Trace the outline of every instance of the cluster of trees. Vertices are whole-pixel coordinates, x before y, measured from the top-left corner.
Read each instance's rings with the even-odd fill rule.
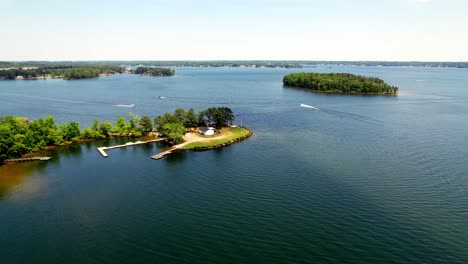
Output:
[[[317,91],[328,92],[351,93],[362,93],[385,94],[394,94],[398,91],[397,87],[389,85],[379,78],[374,78],[344,73],[293,73],[285,76],[283,79],[283,85],[311,89]]]
[[[81,66],[77,67],[69,66],[56,66],[40,67],[36,69],[27,69],[17,68],[5,70],[0,70],[0,79],[12,80],[19,76],[23,77],[25,79],[34,79],[42,77],[49,76],[55,78],[62,78],[66,80],[80,79],[87,78],[97,78],[101,74],[110,74],[121,73],[125,70],[121,67],[117,66],[95,65],[91,65],[87,66]]]
[[[116,120],[115,125],[108,121],[100,123],[98,120],[94,120],[91,127],[87,126],[82,130],[77,122],[64,123],[59,126],[51,115],[45,118],[31,121],[23,117],[4,116],[0,118],[0,163],[5,159],[18,157],[26,153],[37,151],[47,146],[59,145],[74,142],[85,139],[99,139],[114,136],[129,136],[138,137],[152,131],[152,120],[148,117],[141,117],[131,114],[130,118],[127,122],[124,117],[120,117]]]
[[[96,69],[92,68],[71,68],[63,71],[62,78],[65,80],[86,79],[89,78],[95,78],[99,77],[100,71]]]
[[[135,74],[147,75],[154,76],[171,76],[175,75],[175,71],[173,69],[167,68],[163,68],[145,67],[138,67],[137,69],[132,72]]]
[[[180,143],[188,128],[194,128],[200,126],[213,126],[217,128],[221,128],[233,122],[235,118],[231,109],[227,107],[214,107],[199,111],[197,114],[193,109],[185,110],[181,108],[176,109],[173,114],[169,113],[156,117],[154,120],[156,130],[168,138],[172,143],[176,144]]]
[[[191,108],[187,111],[181,108],[176,109],[173,114],[167,113],[159,116],[154,119],[154,124],[157,131],[168,138],[168,140],[174,144],[182,143],[182,138],[185,134],[188,128],[193,128],[201,126],[213,126],[217,128],[221,128],[233,122],[235,118],[231,109],[227,107],[211,107],[197,113]]]

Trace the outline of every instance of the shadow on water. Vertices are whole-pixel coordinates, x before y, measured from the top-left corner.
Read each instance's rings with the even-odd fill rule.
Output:
[[[33,162],[15,163],[10,163],[0,166],[0,201],[6,198],[12,189],[23,184],[28,176],[32,175],[33,173],[40,172],[47,166],[47,162],[41,161],[31,161]]]
[[[178,150],[180,151],[176,151],[166,156],[163,160],[171,164],[175,164],[180,163],[186,160],[188,155],[186,150]]]

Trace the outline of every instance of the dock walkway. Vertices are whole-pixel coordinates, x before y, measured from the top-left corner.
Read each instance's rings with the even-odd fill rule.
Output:
[[[171,154],[174,150],[177,150],[180,146],[178,145],[173,147],[168,150],[161,152],[155,155],[151,156],[151,160],[152,159],[158,160],[163,158],[167,155]]]
[[[19,162],[36,161],[46,161],[52,158],[50,157],[30,157],[26,158],[22,158],[12,159],[7,159],[3,161],[5,162]]]
[[[108,154],[104,151],[112,149],[119,148],[127,147],[137,145],[150,143],[163,141],[168,140],[165,138],[160,138],[152,140],[146,141],[129,142],[125,144],[107,147],[98,147],[97,149],[103,157],[108,157]]]

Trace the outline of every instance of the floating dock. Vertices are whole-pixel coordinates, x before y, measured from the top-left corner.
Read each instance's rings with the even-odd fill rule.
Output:
[[[108,154],[104,151],[112,149],[119,148],[127,147],[137,145],[150,143],[164,141],[168,139],[164,138],[159,138],[153,140],[145,141],[129,142],[125,144],[121,145],[112,146],[108,147],[98,147],[97,149],[102,156],[104,157],[108,157]]]
[[[50,157],[30,157],[26,158],[22,158],[12,159],[7,159],[3,161],[5,162],[19,162],[36,161],[46,161],[52,158]]]

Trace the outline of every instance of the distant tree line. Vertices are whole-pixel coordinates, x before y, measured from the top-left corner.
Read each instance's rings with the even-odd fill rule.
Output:
[[[220,128],[234,122],[234,116],[230,108],[224,107],[213,107],[197,113],[192,109],[186,111],[180,108],[175,110],[173,114],[167,113],[154,119],[154,125],[152,120],[147,116],[140,117],[131,113],[128,121],[122,116],[117,119],[113,125],[110,121],[101,122],[94,120],[91,126],[86,126],[80,130],[80,125],[76,122],[57,124],[52,116],[31,121],[24,117],[4,116],[0,116],[0,164],[6,159],[19,157],[24,154],[40,150],[48,146],[56,146],[91,139],[102,139],[115,136],[140,137],[147,134],[155,129],[161,134],[169,139],[169,141],[175,144],[180,143],[188,128],[194,128],[198,126],[213,126]]]
[[[81,67],[86,66],[109,65],[119,66],[122,65],[138,65],[164,67],[177,67],[181,66],[186,67],[238,67],[242,65],[250,67],[267,67],[298,68],[321,65],[336,65],[359,66],[401,66],[424,67],[445,67],[468,68],[468,62],[429,62],[407,61],[321,61],[299,60],[243,60],[239,61],[227,60],[219,60],[215,61],[30,61],[18,62],[0,61],[0,68],[6,68],[11,67],[20,68],[25,66],[48,67]]]
[[[392,86],[386,83],[381,79],[350,74],[348,73],[293,73],[285,76],[282,80],[285,86],[297,87],[310,89],[316,91],[327,92],[350,93],[362,93],[385,94],[395,94],[398,90],[397,86]]]
[[[94,65],[96,66],[82,66],[78,67],[66,66],[54,66],[42,67],[35,69],[28,69],[18,68],[14,69],[0,70],[0,79],[12,80],[17,78],[19,75],[25,79],[35,79],[43,77],[49,76],[53,78],[62,78],[66,80],[70,80],[88,78],[97,78],[101,74],[110,74],[121,73],[125,70],[122,67],[116,66]]]
[[[132,72],[132,73],[136,74],[154,76],[170,76],[175,75],[175,71],[173,69],[167,68],[163,68],[145,67],[138,67],[137,69]]]

